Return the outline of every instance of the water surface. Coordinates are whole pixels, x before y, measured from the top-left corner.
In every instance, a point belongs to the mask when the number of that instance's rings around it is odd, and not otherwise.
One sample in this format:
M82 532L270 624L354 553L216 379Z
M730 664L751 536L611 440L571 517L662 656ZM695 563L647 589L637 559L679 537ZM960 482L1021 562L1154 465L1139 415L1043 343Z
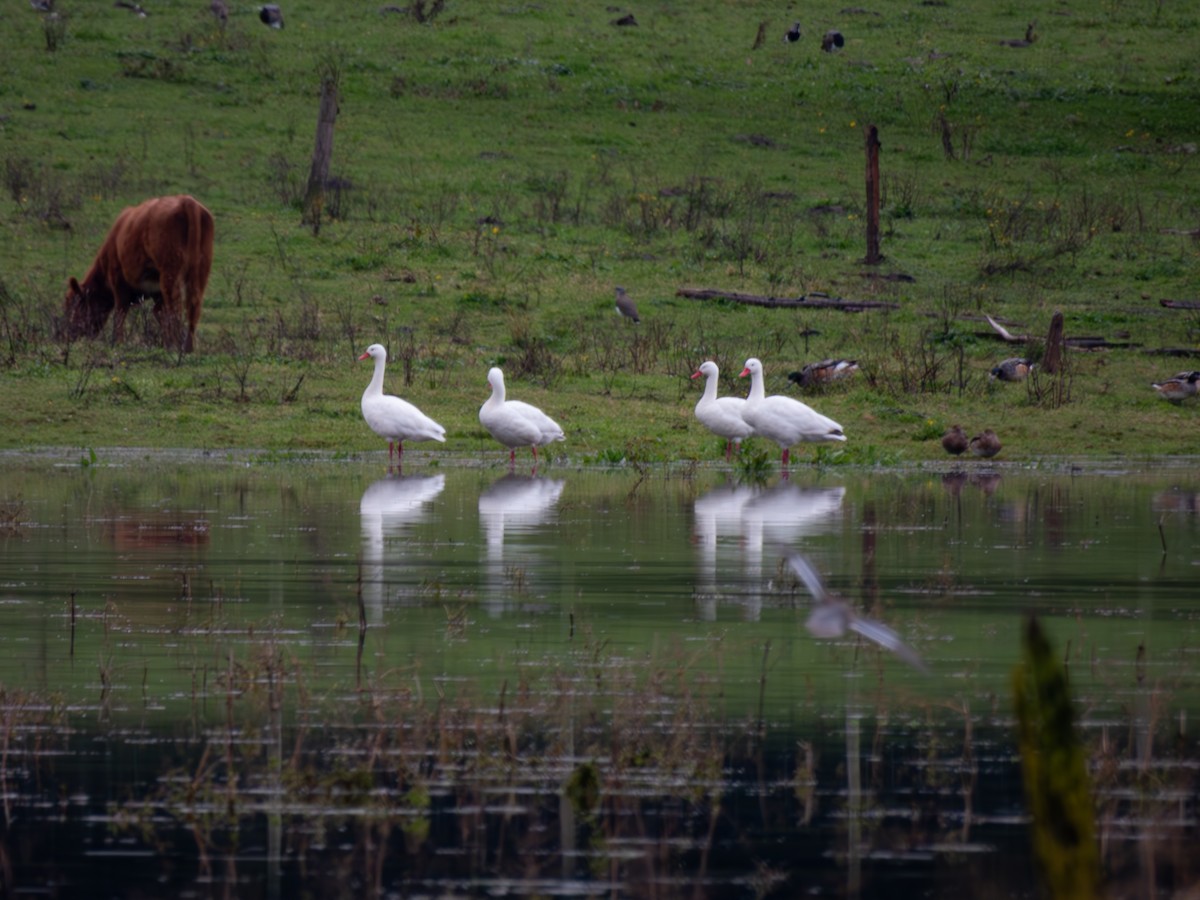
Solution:
M1195 810L1200 482L1191 465L1026 471L984 465L898 472L793 469L790 479L739 483L732 470L521 470L448 465L413 453L402 476L372 460L279 462L265 458L125 453L84 466L74 457L8 455L0 459L0 679L3 695L0 854L20 890L83 896L104 878L115 895L358 896L891 896L899 889L928 896L1025 896L1034 890L1008 688L1025 616L1039 615L1066 661L1093 768L1104 863L1111 883L1151 897L1200 882L1188 845L1197 838ZM818 641L805 630L811 598L780 560L799 550L857 610L891 626L930 666L925 674L857 636Z

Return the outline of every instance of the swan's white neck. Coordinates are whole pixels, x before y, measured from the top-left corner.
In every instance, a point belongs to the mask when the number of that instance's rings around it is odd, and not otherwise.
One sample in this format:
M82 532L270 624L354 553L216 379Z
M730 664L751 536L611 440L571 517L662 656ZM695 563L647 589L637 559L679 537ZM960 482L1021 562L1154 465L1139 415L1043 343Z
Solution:
M762 370L759 368L751 369L751 387L747 400L751 402L762 400L765 396Z
M504 404L506 395L505 384L502 377L491 382L492 393L486 404L490 406L499 406Z
M373 376L364 394L373 395L382 395L383 391L384 374L386 365L386 359L382 357L376 357L374 360L374 371Z
M718 375L706 376L705 390L701 399L705 402L714 401L717 396L718 384L717 386Z

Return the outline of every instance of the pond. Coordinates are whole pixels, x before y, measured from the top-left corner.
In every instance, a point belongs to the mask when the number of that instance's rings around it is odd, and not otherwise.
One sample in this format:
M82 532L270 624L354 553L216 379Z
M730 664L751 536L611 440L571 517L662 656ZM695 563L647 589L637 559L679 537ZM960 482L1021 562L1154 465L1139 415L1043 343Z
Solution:
M981 464L895 471L793 468L790 480L738 481L737 469L699 466L638 470L545 466L537 473L407 453L405 473L388 472L379 460L125 451L94 459L54 453L0 455L0 878L10 893L125 896L791 897L1028 896L1037 891L1014 729L1012 683L1026 617L1036 614L1066 666L1092 776L1102 866L1115 895L1167 896L1200 883L1196 858L1200 633L1200 481L1194 463L1018 468ZM824 639L806 628L813 599L786 557L796 552L862 615L886 624L919 658L914 665L854 632Z

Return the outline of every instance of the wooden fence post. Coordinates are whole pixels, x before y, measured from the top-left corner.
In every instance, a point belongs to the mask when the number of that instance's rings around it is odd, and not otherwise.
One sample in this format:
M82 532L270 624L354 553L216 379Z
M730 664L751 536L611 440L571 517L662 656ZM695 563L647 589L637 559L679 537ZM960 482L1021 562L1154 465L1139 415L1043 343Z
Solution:
M335 69L322 74L321 93L315 143L303 206L302 224L311 226L315 235L319 231L324 200L325 186L328 180L333 146L334 127L338 110L338 76Z
M880 200L879 155L880 146L877 127L871 124L866 130L865 136L867 161L866 166L866 192L867 208L866 213L867 233L866 238L867 248L864 264L873 265L879 264L883 258L880 251L879 227L880 223Z

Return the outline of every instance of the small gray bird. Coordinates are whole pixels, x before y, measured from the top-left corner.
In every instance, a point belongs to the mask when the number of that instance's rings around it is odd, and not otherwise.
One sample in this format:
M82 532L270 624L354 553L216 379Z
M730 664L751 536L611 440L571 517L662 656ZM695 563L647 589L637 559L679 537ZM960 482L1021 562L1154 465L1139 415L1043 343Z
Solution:
M969 448L972 454L984 458L991 458L997 455L1002 448L1002 444L995 432L990 429L986 429L970 439Z
M828 592L815 569L802 554L791 554L786 557L786 562L794 574L805 586L813 597L814 605L806 623L806 628L814 637L827 639L843 637L847 631L852 631L893 652L903 660L919 670L928 673L930 669L920 656L900 638L896 632L879 622L860 615L844 600Z
M999 380L1007 382L1019 382L1024 380L1034 368L1034 364L1030 360L1023 358L1010 358L1002 361L990 371L990 380Z
M259 15L260 21L272 28L281 30L284 26L283 16L279 6L275 4L267 4L259 8Z
M615 287L615 307L618 313L623 317L632 320L635 324L641 322L636 304L622 286Z

